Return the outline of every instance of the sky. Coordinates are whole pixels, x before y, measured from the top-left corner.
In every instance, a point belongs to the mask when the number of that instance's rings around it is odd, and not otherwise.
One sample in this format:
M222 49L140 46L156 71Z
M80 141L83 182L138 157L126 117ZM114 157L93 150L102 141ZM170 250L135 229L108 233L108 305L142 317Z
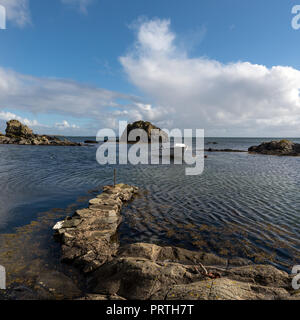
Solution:
M127 0L0 0L6 11L6 29L0 30L0 131L4 132L6 120L17 119L30 126L37 133L93 136L102 128L117 128L119 120L133 121L146 120L166 129L205 129L205 136L248 137L300 137L300 58L300 30L292 29L293 7L300 4L299 0Z

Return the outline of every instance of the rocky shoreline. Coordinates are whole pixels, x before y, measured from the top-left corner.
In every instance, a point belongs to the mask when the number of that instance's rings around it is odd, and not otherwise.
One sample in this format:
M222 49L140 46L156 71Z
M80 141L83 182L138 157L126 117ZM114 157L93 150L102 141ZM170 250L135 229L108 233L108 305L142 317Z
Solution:
M142 243L136 243L124 246L119 244L117 237L118 226L121 222L121 208L128 201L132 200L138 191L136 187L123 184L113 186L106 186L101 194L94 199L90 200L89 208L76 211L73 216L57 223L54 227L55 231L55 238L62 244L62 257L63 261L79 268L85 276L87 283L87 293L80 300L130 300L134 299L143 300L155 299L166 300L300 300L300 293L291 288L292 276L269 265L255 265L250 260L239 258L225 259L209 253L191 251L176 247L162 247L154 244Z
M300 156L300 144L295 143L289 140L285 140L266 142L264 142L258 146L253 146L248 149L249 154L250 153L254 153L268 155L290 156Z
M43 135L34 134L32 130L27 126L23 124L17 120L11 120L7 122L6 134L4 136L0 131L0 144L6 144L29 145L36 145L59 146L82 146L81 143L72 142L66 139L62 140L55 136Z
M230 148L223 149L219 149L207 148L209 149L204 149L205 152L227 152L231 153L229 152L236 153L243 153L248 152L244 150L234 149L228 149Z

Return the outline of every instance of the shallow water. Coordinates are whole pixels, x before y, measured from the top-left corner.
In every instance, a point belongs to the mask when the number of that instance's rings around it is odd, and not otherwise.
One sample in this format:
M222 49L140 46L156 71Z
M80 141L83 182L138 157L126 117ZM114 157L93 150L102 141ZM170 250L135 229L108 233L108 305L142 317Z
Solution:
M136 185L141 189L140 195L123 212L124 220L120 229L120 238L123 243L140 241L181 246L192 249L216 253L225 257L237 256L249 258L258 263L270 263L289 272L294 264L300 264L299 242L300 222L300 157L284 157L253 155L245 153L208 153L203 174L199 176L185 176L185 166L177 165L117 166L118 181ZM11 270L9 277L13 281L18 269L27 268L33 259L56 265L59 259L59 247L54 245L51 228L53 224L64 216L72 213L76 208L86 206L88 201L105 185L112 183L113 166L101 166L95 161L96 146L78 147L60 147L0 145L0 263ZM206 148L227 148L247 150L248 147L271 139L233 138L207 138L205 142L216 141L218 145L206 144ZM85 138L72 138L79 142Z

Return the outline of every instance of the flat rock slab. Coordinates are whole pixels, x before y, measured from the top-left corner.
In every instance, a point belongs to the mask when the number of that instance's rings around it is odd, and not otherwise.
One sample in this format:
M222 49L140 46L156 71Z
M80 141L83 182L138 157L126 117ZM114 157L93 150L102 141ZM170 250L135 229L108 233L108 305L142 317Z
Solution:
M105 186L101 195L89 201L89 208L76 211L72 217L68 217L63 221L58 222L54 227L56 239L62 243L62 261L74 264L80 268L83 272L87 273L93 271L106 262L110 260L112 256L116 254L119 247L116 232L121 220L120 212L122 208L123 203L132 199L134 195L138 192L138 188L124 184L119 184L115 186Z
M120 249L117 257L101 266L98 270L90 274L88 282L90 292L96 295L111 296L119 296L129 300L211 300L292 300L300 299L300 295L296 295L291 286L292 276L269 265L255 265L245 259L223 259L213 254L201 253L174 247L161 247L154 244L136 243ZM203 268L205 264L206 273Z

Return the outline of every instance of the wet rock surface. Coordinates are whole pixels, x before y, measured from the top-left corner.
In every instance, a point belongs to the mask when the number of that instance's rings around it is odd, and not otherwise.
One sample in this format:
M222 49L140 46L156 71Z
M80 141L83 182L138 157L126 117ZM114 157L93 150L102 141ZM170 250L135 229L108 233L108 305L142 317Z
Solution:
M258 146L253 146L248 149L248 152L268 155L272 155L293 156L300 156L300 144L295 143L289 140L279 140L281 141L277 141L265 142L263 143Z
M73 142L63 139L63 140L53 136L43 135L34 134L32 130L27 126L23 124L17 120L11 120L7 122L6 135L0 135L0 144L7 144L30 145L39 145L62 146L80 146L83 144Z
M0 290L0 300L52 300L75 299L81 297L83 293L74 282L73 280L61 272L54 270L50 270L44 269L40 271L39 276L35 278L34 282L29 285L23 284L14 284L6 289L8 290Z
M121 221L121 217L120 213L123 203L131 200L135 193L137 193L138 189L124 184L119 184L115 186L107 186L103 188L103 193L96 198L89 200L89 208L78 210L71 217L59 222L54 226L56 239L62 243L62 261L73 264L78 267L85 273L93 271L106 262L112 259L112 256L116 254L119 244L117 237L117 229Z
M121 221L120 211L124 202L131 200L138 189L124 184L113 186L104 187L102 194L91 200L88 209L77 210L72 217L59 222L55 226L56 231L55 236L62 244L62 259L80 268L86 276L86 293L80 300L131 300L135 299L142 300L259 300L299 300L300 296L291 286L292 276L269 265L255 265L250 260L237 257L226 259L210 253L190 251L182 248L145 243L136 243L120 246L117 240L117 229Z
M134 299L149 300L147 299L172 300L259 300L297 299L297 295L293 295L294 292L291 287L291 276L286 273L268 265L255 265L245 259L224 259L212 254L194 252L179 248L169 247L160 247L152 244L136 243L119 250L118 257L107 263L89 276L89 282L90 290L95 294L101 294L106 296L117 295L129 300Z

